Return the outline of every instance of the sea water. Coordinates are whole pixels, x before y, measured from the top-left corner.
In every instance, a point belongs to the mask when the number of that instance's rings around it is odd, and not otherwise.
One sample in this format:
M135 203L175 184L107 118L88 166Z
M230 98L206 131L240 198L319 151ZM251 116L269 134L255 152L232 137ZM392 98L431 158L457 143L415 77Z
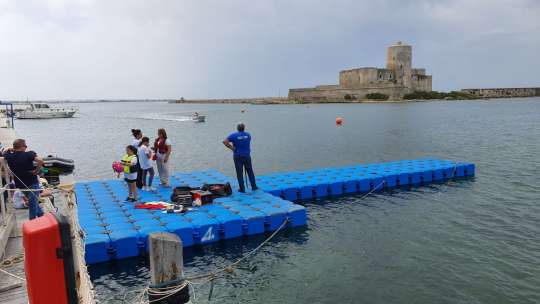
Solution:
M125 146L131 143L130 129L139 128L153 140L158 128L165 128L172 142L172 171L185 171L214 168L234 177L232 154L220 143L242 120L253 137L252 150L255 173L262 174L274 172L428 157L474 162L476 166L476 178L408 190L385 191L368 197L352 196L306 202L309 219L307 228L284 231L231 274L214 281L212 297L209 301L210 284L195 286L196 303L540 303L540 98L478 101L444 101L390 104L270 105L196 105L157 103L109 103L79 104L80 111L74 119L15 121L17 131L39 155L51 154L75 159L77 180L113 178L111 163L121 158ZM98 297L103 303L120 303L148 284L148 265L145 259L137 258L89 267ZM185 250L186 274L206 272L230 263L262 242L264 235ZM195 111L208 117L206 123L195 123L186 119ZM344 118L341 128L334 124L337 116Z

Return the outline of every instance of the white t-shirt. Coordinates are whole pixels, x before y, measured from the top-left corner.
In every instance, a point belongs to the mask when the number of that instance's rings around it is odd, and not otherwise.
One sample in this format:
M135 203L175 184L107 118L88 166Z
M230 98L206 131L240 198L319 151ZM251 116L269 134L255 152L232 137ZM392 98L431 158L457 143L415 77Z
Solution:
M138 148L141 141L140 139L133 138L131 145L135 147L136 148Z
M19 190L15 191L12 198L13 200L13 207L16 209L21 209L26 208L24 198L25 196L23 192Z
M141 145L138 149L138 155L141 168L141 169L145 170L151 168L152 166L151 156L152 152L150 148L144 145Z
M167 138L165 142L165 145L168 146L172 146L172 144L169 138ZM166 154L163 154L158 151L157 150L157 155L158 157L162 157Z
M137 172L129 173L125 173L124 171L124 177L127 179L132 180L136 180L137 178ZM133 157L131 161L131 166L133 166L137 164L137 157Z

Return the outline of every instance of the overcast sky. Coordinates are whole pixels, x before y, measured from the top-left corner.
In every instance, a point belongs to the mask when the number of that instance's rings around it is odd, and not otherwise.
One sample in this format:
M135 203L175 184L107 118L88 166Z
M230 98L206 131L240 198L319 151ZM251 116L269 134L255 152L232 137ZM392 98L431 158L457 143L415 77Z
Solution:
M367 66L385 67L386 46L400 40L413 45L413 66L426 68L428 73L433 75L434 90L447 90L471 87L507 87L540 86L540 1L536 0L376 0L274 0L223 0L219 1L159 0L94 1L86 0L0 0L0 99L41 99L194 98L246 97L286 95L288 88L338 83L338 72L343 69Z

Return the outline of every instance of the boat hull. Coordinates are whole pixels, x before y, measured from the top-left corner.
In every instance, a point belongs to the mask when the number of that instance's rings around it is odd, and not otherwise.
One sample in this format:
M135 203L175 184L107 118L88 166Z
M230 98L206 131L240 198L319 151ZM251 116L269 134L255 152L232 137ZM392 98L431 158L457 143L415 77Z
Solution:
M205 122L205 116L201 115L197 116L193 116L191 117L192 121L197 122Z
M17 118L20 119L43 119L64 118L69 118L73 117L76 112L77 111L22 111L17 113Z

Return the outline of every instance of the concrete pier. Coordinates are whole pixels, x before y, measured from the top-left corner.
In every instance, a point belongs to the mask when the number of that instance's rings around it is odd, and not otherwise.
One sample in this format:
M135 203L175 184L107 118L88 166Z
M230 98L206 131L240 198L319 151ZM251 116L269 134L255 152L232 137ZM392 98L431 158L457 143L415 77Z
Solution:
M0 258L2 262L0 265L0 269L9 272L12 276L0 271L0 303L12 304L27 303L28 301L25 281L17 278L25 279L21 228L24 221L28 220L28 210L15 210L9 202L5 202L5 209L1 208L3 212L0 217ZM12 143L17 137L15 130L11 128L0 128L0 141L4 147L10 147ZM0 157L1 176L4 177L8 174L4 168L5 164L4 159Z
M7 304L19 304L28 303L27 288L25 280L24 257L22 226L28 219L28 209L15 210L9 199L0 217L0 269L5 272L0 271L0 303ZM84 259L84 247L80 236L77 215L77 206L74 194L68 191L54 190L55 208L47 198L42 205L44 212L60 212L68 218L73 233L72 238L74 252L75 274L79 304L95 304L95 299L92 284L88 275ZM6 147L10 147L15 139L19 137L13 128L0 128L0 142ZM4 159L0 157L0 174L5 180L9 179Z

